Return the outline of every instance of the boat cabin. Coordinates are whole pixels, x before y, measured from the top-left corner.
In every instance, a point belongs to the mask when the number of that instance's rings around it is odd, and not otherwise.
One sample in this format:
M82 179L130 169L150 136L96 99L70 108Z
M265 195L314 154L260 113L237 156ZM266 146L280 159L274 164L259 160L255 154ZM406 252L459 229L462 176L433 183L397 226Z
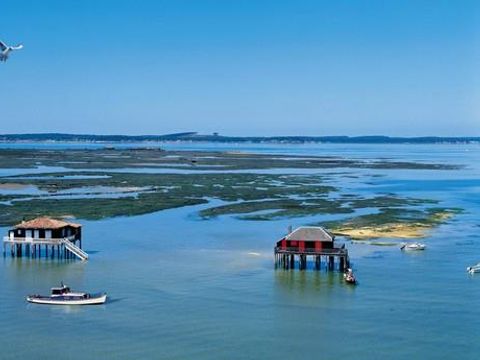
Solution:
M66 286L63 285L62 287L57 287L51 288L51 295L54 296L54 295L59 296L69 293L70 293L70 288Z

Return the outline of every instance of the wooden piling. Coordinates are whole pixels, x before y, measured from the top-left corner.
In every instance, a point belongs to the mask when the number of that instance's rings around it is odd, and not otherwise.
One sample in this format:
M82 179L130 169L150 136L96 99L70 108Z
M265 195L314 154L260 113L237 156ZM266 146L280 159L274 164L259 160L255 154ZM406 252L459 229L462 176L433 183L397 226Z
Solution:
M329 270L333 270L334 268L334 258L333 256L329 256L328 262Z

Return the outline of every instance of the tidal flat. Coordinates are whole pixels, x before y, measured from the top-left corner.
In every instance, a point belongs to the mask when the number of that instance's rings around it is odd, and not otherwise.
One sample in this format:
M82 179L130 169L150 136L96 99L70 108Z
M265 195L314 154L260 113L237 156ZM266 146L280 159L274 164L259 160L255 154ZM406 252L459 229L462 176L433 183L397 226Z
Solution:
M352 159L336 156L315 156L259 154L229 151L167 151L160 148L122 148L108 147L103 149L72 149L64 150L42 149L0 149L0 168L35 168L40 166L61 167L72 169L107 169L140 168L163 168L183 170L186 166L189 170L223 170L263 169L284 168L321 169L346 168L385 169L416 169L445 170L459 169L456 165L437 163L398 161L382 159Z
M17 170L19 174L0 177L0 225L7 226L25 219L41 215L96 220L120 216L134 216L180 207L207 204L197 215L205 221L222 216L232 216L244 221L263 221L317 217L325 214L337 220L320 222L336 234L358 240L385 238L415 238L424 236L426 231L447 221L462 209L447 208L434 199L401 196L391 192L376 192L366 195L352 192L344 186L353 178L373 187L372 181L382 176L375 170L426 170L443 171L458 170L461 166L431 162L398 161L382 159L353 159L337 156L314 156L255 154L243 152L195 151L168 151L157 148L142 148L126 149L107 148L58 150L34 149L0 149L0 168ZM38 167L56 171L30 172Z
M72 359L127 359L144 358L209 359L280 358L296 359L377 358L400 360L416 358L477 359L480 349L478 342L480 319L471 299L480 296L479 277L466 274L466 267L478 263L480 251L479 223L480 215L480 146L455 145L277 145L161 144L176 151L187 150L198 154L221 152L280 154L287 159L325 157L358 161L364 163L385 162L451 165L440 169L382 169L358 167L330 168L262 168L223 171L218 168L206 171L194 164L177 169L156 167L78 168L78 164L34 164L30 167L0 168L0 183L21 185L0 187L2 214L15 210L0 231L6 235L9 225L36 211L56 213L60 216L77 216L83 227L84 249L90 254L89 262L1 257L0 321L8 327L8 335L0 339L2 359L45 358L69 348L78 350L67 355ZM354 288L343 283L342 274L325 270L287 271L274 267L272 249L288 228L319 223L330 228L373 226L399 223L411 226L435 213L439 220L422 229L426 252L401 252L397 244L408 240L390 237L352 240L339 235L336 241L347 246L360 285ZM76 290L107 291L111 301L97 307L64 308L27 305L24 300L29 293L44 293L62 280ZM14 144L42 149L62 146L68 156L69 149L102 144L47 144ZM20 345L14 339L36 334ZM443 217L441 209L452 210L453 214ZM194 206L186 203L186 199L202 203ZM178 207L162 209L175 201ZM150 213L134 215L141 209Z

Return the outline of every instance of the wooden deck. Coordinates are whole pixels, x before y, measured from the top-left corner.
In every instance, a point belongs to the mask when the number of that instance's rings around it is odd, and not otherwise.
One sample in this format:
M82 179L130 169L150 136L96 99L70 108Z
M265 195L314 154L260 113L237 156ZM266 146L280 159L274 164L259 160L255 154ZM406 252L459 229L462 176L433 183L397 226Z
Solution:
M7 248L8 246L12 257L22 257L24 254L34 258L43 256L55 258L54 257L67 259L76 257L82 260L88 260L88 254L81 249L82 242L73 236L62 238L44 238L22 237L13 237L5 236L3 239L3 255L5 256L7 252ZM77 246L76 241L80 244Z
M303 249L296 247L277 247L274 248L275 262L276 267L279 267L285 269L294 269L297 263L300 270L303 270L307 269L309 259L313 260L315 269L319 271L322 267L322 262L325 262L327 270L335 270L335 260L337 258L338 268L341 272L346 268L350 267L350 262L347 248L313 249L309 248Z
M294 247L288 247L284 248L280 247L275 247L275 253L284 254L294 254L298 255L303 254L311 255L326 256L348 256L348 250L345 248L321 249L322 250L310 249L304 249L300 250L299 248Z
M3 243L12 244L30 244L53 245L60 245L61 241L65 239L63 238L48 238L50 239L43 238L21 237L16 237L10 238L12 237L5 236L3 239ZM75 238L72 235L71 237L64 238L70 241L71 241Z

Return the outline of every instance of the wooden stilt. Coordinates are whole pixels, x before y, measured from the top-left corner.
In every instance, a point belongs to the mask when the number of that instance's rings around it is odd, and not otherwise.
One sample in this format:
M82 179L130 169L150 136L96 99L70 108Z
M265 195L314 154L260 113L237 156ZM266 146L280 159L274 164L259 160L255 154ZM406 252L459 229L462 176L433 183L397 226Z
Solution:
M334 268L334 258L333 256L329 256L329 265L328 263L329 270L333 270Z

